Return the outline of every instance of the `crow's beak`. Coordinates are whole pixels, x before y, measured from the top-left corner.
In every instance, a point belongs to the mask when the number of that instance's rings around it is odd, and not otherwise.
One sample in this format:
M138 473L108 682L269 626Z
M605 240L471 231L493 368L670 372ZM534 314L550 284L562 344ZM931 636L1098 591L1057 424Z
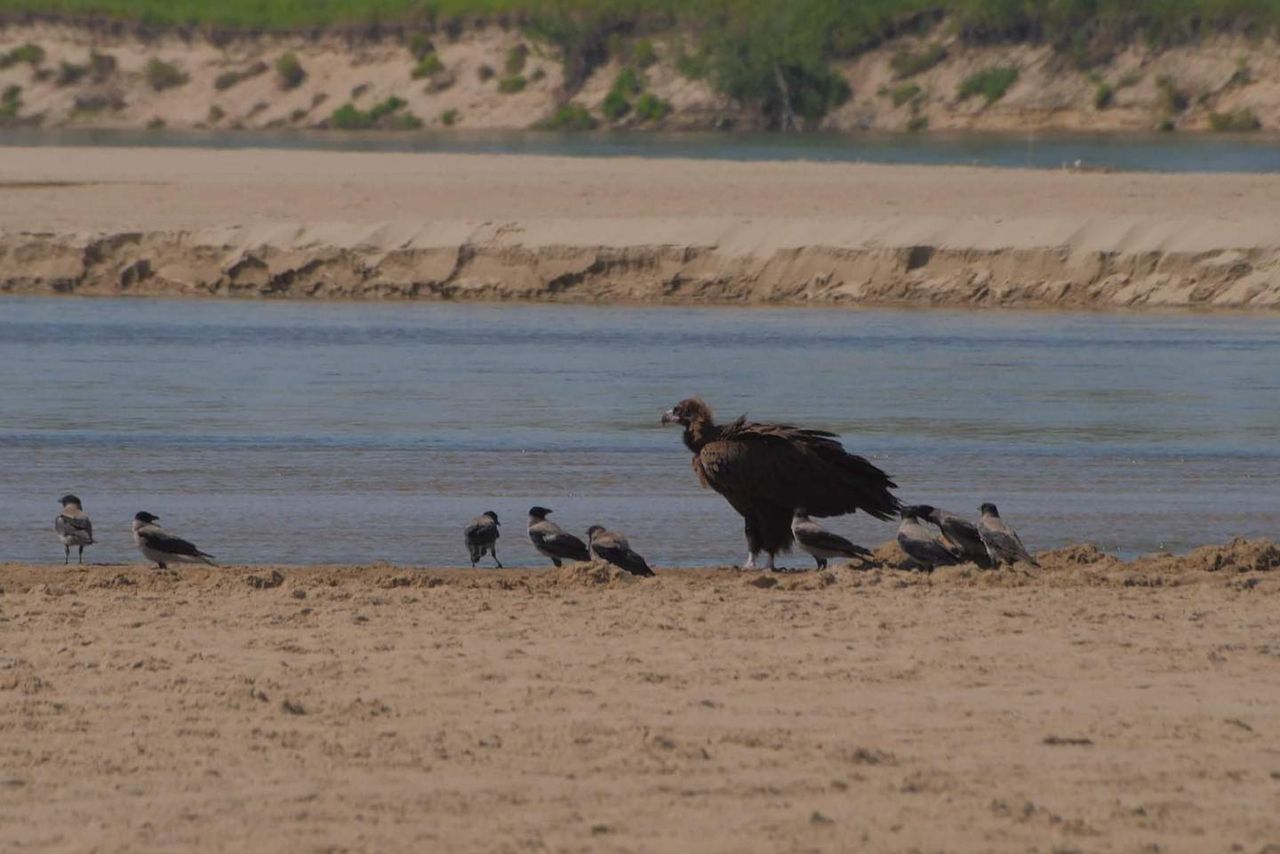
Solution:
M673 410L669 410L664 413L661 418L661 423L664 425L680 423L678 417Z

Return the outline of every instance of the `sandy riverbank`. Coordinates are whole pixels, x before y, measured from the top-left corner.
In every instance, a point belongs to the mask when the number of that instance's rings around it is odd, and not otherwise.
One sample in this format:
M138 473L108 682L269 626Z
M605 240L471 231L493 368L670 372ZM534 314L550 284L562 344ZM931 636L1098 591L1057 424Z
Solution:
M770 575L711 570L666 571L642 581L586 566L553 571L422 570L387 566L200 568L169 572L126 567L0 566L0 836L17 850L439 850L748 851L1261 851L1280 842L1280 705L1277 549L1264 543L1239 543L1124 565L1082 547L1044 554L1036 574L945 569L931 576L887 570Z
M1280 176L1107 174L944 167L254 150L9 148L0 159L0 293L314 298L877 304L1102 308L1155 307L1280 308Z

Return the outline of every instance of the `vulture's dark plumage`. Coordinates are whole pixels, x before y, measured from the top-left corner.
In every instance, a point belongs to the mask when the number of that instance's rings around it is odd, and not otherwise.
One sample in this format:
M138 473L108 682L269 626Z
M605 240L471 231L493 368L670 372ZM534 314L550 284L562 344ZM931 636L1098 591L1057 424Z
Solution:
M863 457L846 452L834 433L779 424L751 422L742 417L727 425L717 425L707 404L698 398L684 400L662 416L663 424L679 424L684 427L683 442L693 454L693 467L701 483L722 494L744 519L749 556L745 566L754 568L756 555L763 550L769 555L766 566L772 569L774 554L787 550L793 543L791 522L794 509L803 507L814 517L831 517L861 510L879 519L888 519L898 511L899 503L889 490L896 486L887 474Z
M493 511L488 511L473 520L464 530L464 540L469 552L473 569L486 552L491 554L498 568L503 568L496 554L496 541L500 536L498 515Z

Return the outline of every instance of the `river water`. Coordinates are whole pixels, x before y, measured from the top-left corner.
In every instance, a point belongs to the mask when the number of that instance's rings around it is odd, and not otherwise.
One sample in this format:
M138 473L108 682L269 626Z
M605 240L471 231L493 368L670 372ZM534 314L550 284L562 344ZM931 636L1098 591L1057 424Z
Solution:
M741 521L716 494L699 490L677 430L659 426L659 414L682 397L700 393L727 419L742 413L831 429L898 478L902 498L972 513L980 501L995 500L1033 549L1089 540L1125 555L1162 548L1178 550L1239 535L1280 537L1280 318L1200 315L421 304L335 304L7 298L0 311L0 561L52 561L62 556L51 527L60 494L77 492L93 518L100 543L87 552L95 562L137 561L128 526L137 510L153 511L172 529L228 563L379 561L438 565L465 562L460 530L470 517L493 508L505 524L499 552L508 565L542 565L524 537L525 511L534 502L557 510L553 518L578 533L597 521L624 532L657 565L709 565L742 560ZM871 545L892 537L894 526L858 516L830 521L833 527Z

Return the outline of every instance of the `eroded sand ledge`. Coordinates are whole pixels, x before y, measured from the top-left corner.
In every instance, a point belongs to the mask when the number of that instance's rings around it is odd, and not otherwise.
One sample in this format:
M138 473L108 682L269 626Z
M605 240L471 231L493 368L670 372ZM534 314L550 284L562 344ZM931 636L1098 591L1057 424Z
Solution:
M1276 310L1280 305L1280 178L1274 176L1108 175L934 167L405 154L117 149L8 149L0 163L0 292L23 294L140 295L356 299L434 299L604 302L981 306L1095 308L1166 307Z

